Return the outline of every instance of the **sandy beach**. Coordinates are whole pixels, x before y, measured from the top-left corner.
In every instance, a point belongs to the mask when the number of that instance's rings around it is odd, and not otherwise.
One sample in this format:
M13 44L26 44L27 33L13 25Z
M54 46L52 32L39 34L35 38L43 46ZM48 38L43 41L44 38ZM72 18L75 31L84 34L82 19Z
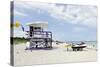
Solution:
M14 66L25 65L30 65L43 64L47 64L62 63L67 63L82 62L90 62L97 61L97 50L91 49L86 49L86 48L82 51L72 51L71 47L67 52L67 48L65 48L63 44L58 45L54 44L53 43L53 48L51 50L47 50L43 49L33 50L32 52L29 50L25 50L25 46L26 48L25 44L21 44L17 45L14 45Z

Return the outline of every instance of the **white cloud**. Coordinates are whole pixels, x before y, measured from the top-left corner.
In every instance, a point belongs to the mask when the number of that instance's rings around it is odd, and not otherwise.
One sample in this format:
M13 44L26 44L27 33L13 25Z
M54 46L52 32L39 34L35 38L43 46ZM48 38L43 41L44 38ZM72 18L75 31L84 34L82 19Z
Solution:
M21 12L14 10L14 16L17 16L15 15L20 16L27 16L27 15Z
M47 11L50 15L52 17L57 19L58 20L64 20L69 23L74 24L79 24L84 25L90 27L96 27L97 21L97 7L93 6L90 6L86 5L88 6L82 5L61 5L57 6L56 4L52 3L48 3L34 2L29 1L27 2L16 2L15 5L18 5L20 7L29 9L33 10L37 10L39 14L40 12L41 14L42 10ZM18 13L19 15L21 14L19 13ZM21 15L23 15L22 12Z
M55 11L52 10L51 15L52 17L57 18L61 20L61 19L64 20L65 20L70 23L74 24L78 24L85 25L91 27L95 27L97 23L97 9L93 7L95 6L77 6L71 5L67 5L67 8L65 8L66 10L64 13L63 9L61 10L60 11L58 7L58 11L56 7L56 11L54 8Z

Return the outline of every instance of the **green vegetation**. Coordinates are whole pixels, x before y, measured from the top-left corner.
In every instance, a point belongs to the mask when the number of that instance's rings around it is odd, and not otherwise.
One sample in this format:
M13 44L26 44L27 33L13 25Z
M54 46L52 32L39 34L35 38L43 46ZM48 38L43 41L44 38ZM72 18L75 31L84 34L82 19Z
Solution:
M28 39L18 37L15 37L11 38L11 43L14 44L26 43L28 40Z

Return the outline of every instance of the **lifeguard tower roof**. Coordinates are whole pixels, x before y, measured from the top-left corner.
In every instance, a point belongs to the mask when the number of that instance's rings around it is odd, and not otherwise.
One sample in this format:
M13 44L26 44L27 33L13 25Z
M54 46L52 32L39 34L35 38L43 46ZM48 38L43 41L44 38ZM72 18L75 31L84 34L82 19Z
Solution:
M36 22L38 21L34 22L32 22L25 24L28 26L39 27L43 28L47 28L48 26L48 22L40 21Z

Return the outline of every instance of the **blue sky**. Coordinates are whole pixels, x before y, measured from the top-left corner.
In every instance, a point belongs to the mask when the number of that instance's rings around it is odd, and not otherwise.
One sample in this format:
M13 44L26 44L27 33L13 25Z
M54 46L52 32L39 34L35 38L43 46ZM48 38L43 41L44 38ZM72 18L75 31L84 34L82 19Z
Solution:
M84 5L72 5L64 4L48 3L34 2L30 2L16 1L14 3L14 22L19 21L20 21L20 22L25 28L25 30L28 30L28 26L27 28L26 23L35 22L39 21L48 22L49 27L44 30L46 30L51 31L53 34L53 39L57 40L66 41L94 41L98 38L96 38L97 34L97 8L96 6ZM25 37L25 33L21 30L21 27L20 27L16 29L15 27L14 32L14 36L17 37Z

